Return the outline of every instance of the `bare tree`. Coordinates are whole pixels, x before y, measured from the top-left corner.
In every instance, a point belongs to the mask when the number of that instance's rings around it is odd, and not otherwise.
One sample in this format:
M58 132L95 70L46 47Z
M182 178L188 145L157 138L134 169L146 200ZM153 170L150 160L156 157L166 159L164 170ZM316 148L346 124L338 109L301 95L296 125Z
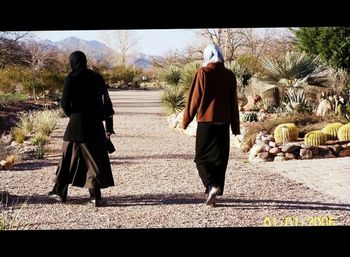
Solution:
M8 65L25 64L26 58L28 58L29 53L21 41L21 39L24 39L29 34L26 32L0 32L0 67L4 67Z
M27 42L26 46L30 54L30 58L26 61L31 69L32 73L31 84L33 92L33 97L35 101L36 99L36 86L42 81L40 73L42 70L51 65L55 62L57 56L55 52L51 49L48 48L43 44L38 41L31 40Z
M118 63L124 65L126 64L127 55L134 49L137 47L138 43L138 39L133 31L124 30L120 30L118 31L108 31L101 33L101 38L105 44L116 52L117 54Z

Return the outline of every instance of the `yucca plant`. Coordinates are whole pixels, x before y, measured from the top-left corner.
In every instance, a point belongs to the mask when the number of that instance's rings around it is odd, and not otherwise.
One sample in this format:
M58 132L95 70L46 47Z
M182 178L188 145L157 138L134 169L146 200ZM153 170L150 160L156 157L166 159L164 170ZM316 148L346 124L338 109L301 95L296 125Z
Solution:
M161 72L160 76L161 80L165 81L168 85L174 86L178 86L180 84L181 78L181 70L179 67L175 66L169 66L169 67L162 69Z
M185 98L183 93L181 89L177 87L166 86L164 90L161 97L161 100L166 109L168 114L177 113L183 110L185 106Z
M15 128L12 129L12 136L15 142L20 143L18 144L22 144L24 141L26 137L26 136L23 132L23 130L15 127Z
M20 112L18 116L19 119L16 125L17 130L20 130L26 136L30 134L34 131L34 127L35 115L33 112Z
M228 61L230 62L225 62L225 66L226 68L231 70L235 75L237 79L237 81L238 87L242 87L243 88L247 86L252 75L249 70L248 67L235 61Z
M201 65L201 63L197 61L193 62L192 62L185 65L181 72L180 84L184 93L185 96L187 96L189 89L191 86L194 79L194 77Z
M314 75L324 70L325 70L325 66L321 64L320 57L312 57L308 55L304 52L287 52L285 55L279 58L268 58L262 59L263 66L267 71L267 75L261 79L265 80L277 82L283 79L287 82L287 86L293 86L297 87L298 85L302 84L300 80L306 81L309 76Z
M35 113L34 121L35 131L43 135L44 136L50 136L50 135L53 131L59 118L59 113L60 112L56 111L45 110L40 112Z
M43 159L44 158L45 150L44 146L48 139L46 135L38 134L37 134L32 137L31 141L33 145L36 145L35 158L39 159Z

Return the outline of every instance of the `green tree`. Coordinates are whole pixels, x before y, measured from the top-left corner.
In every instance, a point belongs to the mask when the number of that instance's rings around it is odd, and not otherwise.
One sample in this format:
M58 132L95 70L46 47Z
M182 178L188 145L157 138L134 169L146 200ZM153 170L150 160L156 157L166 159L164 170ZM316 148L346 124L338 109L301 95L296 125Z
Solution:
M350 27L311 27L309 28L300 28L293 31L295 35L296 39L295 43L298 48L311 54L318 55L325 61L330 65L335 68L341 68L346 69L349 73L350 69Z

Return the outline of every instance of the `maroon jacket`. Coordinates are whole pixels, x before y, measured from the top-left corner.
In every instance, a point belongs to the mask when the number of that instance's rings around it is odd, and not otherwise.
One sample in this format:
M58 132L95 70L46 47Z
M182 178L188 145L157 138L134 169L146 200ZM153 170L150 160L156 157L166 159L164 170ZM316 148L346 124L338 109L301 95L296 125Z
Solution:
M195 76L190 89L187 103L184 112L183 121L182 125L185 130L189 124L197 114L197 122L214 122L227 123L231 125L232 134L240 134L239 114L237 96L237 84L235 74L230 70L225 68L224 64L220 62L210 63L205 67L200 67Z

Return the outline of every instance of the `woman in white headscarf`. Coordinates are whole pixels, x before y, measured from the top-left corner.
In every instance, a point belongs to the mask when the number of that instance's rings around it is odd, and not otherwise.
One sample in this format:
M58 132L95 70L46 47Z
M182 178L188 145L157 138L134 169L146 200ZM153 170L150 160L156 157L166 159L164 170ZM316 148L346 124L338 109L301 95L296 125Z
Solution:
M189 93L188 100L185 109L182 125L185 130L196 115L198 124L196 135L195 160L199 175L205 188L205 193L209 195L204 203L209 206L214 206L217 195L223 195L225 181L225 177L229 154L230 144L229 135L230 127L233 134L240 134L239 114L236 88L237 86L236 78L232 71L225 68L223 55L218 46L214 44L210 44L205 49L203 55L204 59L202 67L196 73L191 87Z

